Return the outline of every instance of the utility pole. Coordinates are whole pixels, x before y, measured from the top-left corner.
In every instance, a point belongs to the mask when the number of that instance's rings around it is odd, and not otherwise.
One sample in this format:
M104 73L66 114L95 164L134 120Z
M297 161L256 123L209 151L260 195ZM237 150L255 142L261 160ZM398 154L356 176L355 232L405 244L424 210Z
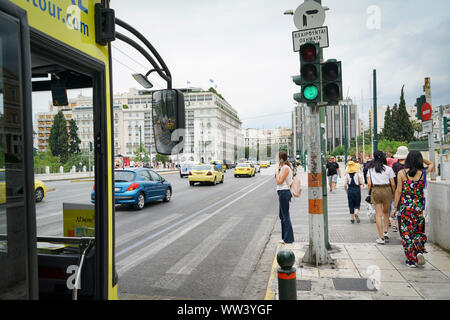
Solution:
M322 171L321 169L322 177L322 181L323 203L324 229L324 235L325 245L328 251L332 249L332 248L329 242L328 233L328 222L327 189L326 162L326 147L327 139L326 141L325 119L326 107L320 107L320 123L321 151Z
M376 73L376 69L374 69L373 72L373 119L374 123L373 134L373 152L378 151L378 143L377 124L377 84Z

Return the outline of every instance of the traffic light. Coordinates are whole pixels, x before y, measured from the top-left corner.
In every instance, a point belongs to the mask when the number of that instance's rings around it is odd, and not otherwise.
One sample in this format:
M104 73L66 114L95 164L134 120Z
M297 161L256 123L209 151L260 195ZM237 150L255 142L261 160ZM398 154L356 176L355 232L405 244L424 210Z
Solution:
M416 99L416 103L415 105L417 109L417 111L416 118L420 121L422 121L423 120L421 114L421 109L423 105L424 104L426 103L426 99L425 95L423 95Z
M443 117L444 134L448 134L449 132L450 123L450 119L446 117Z
M343 99L342 84L342 73L341 62L331 59L323 63L320 67L321 71L322 89L321 87L322 95L322 102L326 102L330 104L336 104Z
M301 85L301 90L300 94L295 94L294 98L297 102L310 103L316 103L321 101L320 80L320 48L319 44L312 42L308 42L300 47L300 63L301 67L299 76L295 76L293 80L296 84Z

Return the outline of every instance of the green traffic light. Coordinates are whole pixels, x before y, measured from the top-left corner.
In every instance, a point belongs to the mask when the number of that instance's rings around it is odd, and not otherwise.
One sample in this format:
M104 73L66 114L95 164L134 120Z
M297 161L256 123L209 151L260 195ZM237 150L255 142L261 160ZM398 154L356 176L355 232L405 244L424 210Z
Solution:
M309 85L311 86L307 86L303 91L303 94L306 99L311 101L316 99L318 95L318 90L316 86L312 85Z

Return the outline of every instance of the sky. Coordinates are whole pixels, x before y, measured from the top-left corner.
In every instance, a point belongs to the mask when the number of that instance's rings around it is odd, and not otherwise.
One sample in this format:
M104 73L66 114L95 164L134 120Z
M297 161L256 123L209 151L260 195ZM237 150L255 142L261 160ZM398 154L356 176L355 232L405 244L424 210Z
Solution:
M299 54L293 51L292 32L297 30L293 21L293 16L283 15L284 10L294 10L303 2L296 0L189 0L148 1L138 0L110 0L117 17L129 23L143 34L160 53L172 73L174 88L186 88L188 80L192 87L209 88L212 78L219 92L238 112L244 127L274 128L291 125L291 112L295 104L292 97L299 89L290 78L300 72ZM368 111L372 104L372 70L377 69L378 106L399 103L401 87L405 84L405 98L408 106L414 106L417 97L421 95L425 77L431 77L432 103L437 105L450 103L450 65L447 60L450 50L450 0L421 1L417 0L394 1L390 0L323 0L322 5L329 7L324 25L328 26L330 47L324 50L324 58L342 60L344 96L349 96L358 104L361 118L368 123ZM140 88L130 74L137 72L144 74L152 67L137 51L117 39L113 44L113 88L115 93L125 92L132 88ZM150 77L156 89L166 87L165 81L153 73ZM116 31L127 34L122 28L117 27Z

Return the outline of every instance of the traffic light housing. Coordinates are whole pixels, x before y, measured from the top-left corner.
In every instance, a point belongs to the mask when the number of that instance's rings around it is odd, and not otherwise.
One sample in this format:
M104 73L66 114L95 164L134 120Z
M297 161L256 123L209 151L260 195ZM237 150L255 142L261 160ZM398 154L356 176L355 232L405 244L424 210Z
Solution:
M416 99L416 103L415 105L417 109L417 112L416 117L419 121L423 121L421 113L421 109L423 105L424 104L426 103L426 99L425 95L423 95Z
M325 102L329 104L336 104L343 99L342 80L342 67L341 62L334 59L329 60L320 65L321 77L321 81L322 102Z
M443 124L444 130L444 134L448 134L449 132L450 123L450 119L446 117L443 117Z
M312 42L304 43L300 48L300 75L293 78L293 80L296 84L301 86L300 94L295 94L294 98L297 102L310 103L317 103L321 101L320 74L320 67L321 53L319 44Z

